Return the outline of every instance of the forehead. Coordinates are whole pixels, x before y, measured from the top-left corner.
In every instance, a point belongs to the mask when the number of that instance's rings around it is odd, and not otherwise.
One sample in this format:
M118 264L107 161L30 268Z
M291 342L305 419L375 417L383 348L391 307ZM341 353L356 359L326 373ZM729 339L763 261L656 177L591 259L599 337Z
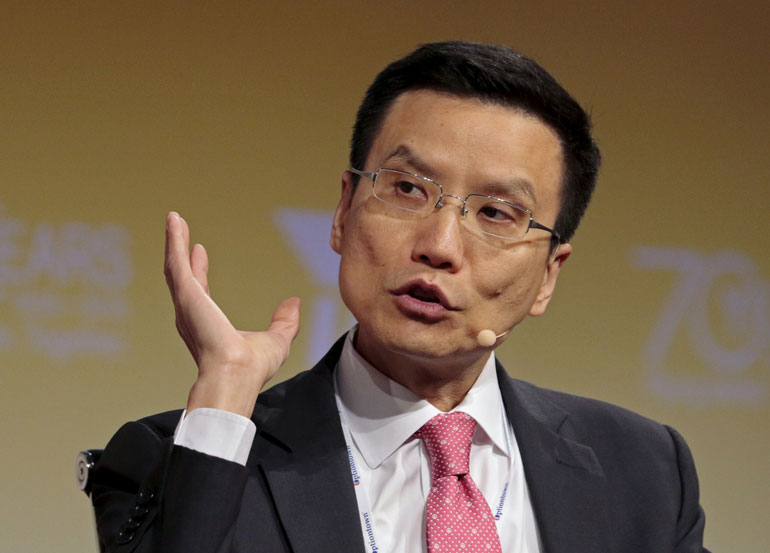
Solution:
M405 92L395 100L383 122L368 157L367 170L375 170L381 167L391 167L419 173L443 183L450 193L487 193L491 190L500 191L509 187L530 190L533 202L541 212L558 210L563 168L562 148L556 132L534 116L510 107L427 90Z

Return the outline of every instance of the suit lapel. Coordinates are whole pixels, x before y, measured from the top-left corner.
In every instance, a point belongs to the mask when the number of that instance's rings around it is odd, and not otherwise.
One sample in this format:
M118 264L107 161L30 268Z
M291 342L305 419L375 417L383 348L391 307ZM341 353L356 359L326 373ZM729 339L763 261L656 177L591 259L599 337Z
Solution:
M295 553L313 553L364 552L364 545L346 454L341 457L337 455L324 458L307 459L290 466L263 466L264 474L289 541Z
M341 552L364 553L364 544L345 442L334 397L333 373L342 347L341 339L314 368L297 379L276 402L277 408L266 407L254 412L260 435L276 445L266 457L253 451L249 464L263 473L292 549L296 553L336 553Z
M514 430L522 458L528 487L539 531L544 553L598 553L609 550L607 526L606 483L602 469L592 449L573 440L568 413L549 401L540 389L529 384L511 379L498 363L498 377L508 418Z

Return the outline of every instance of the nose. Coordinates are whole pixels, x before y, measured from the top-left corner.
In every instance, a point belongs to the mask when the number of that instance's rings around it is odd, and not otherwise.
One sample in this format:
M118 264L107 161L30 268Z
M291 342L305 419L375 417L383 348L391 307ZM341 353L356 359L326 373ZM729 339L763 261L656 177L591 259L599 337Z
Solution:
M462 212L445 201L447 197L459 200L462 204L456 207L463 209L464 205L463 199L448 195L439 200L436 211L424 219L420 220L416 227L416 234L412 256L412 260L440 269L456 272L461 268L464 260L464 234L461 228L460 216ZM448 207L448 209L441 209L441 207Z

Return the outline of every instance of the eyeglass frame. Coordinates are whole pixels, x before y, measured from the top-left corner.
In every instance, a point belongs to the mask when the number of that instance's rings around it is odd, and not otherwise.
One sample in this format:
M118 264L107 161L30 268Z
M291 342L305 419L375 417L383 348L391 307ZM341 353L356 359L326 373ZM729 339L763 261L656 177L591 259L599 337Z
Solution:
M524 207L506 200L485 194L473 193L468 194L464 199L455 195L444 193L442 185L436 181L430 178L410 172L392 168L382 167L374 172L367 172L350 167L348 171L358 176L367 178L372 181L372 189L375 198L386 204L402 210L414 213L422 213L387 202L378 197L374 191L377 178L380 172L384 170L408 175L433 184L439 188L440 194L433 209L437 210L447 205L441 201L445 197L450 197L458 200L463 203L460 212L463 219L468 212L467 205L467 200L471 197L477 197L488 198L495 201L501 202L514 208L526 212L529 216L529 223L526 230L522 236L517 238L508 238L486 232L482 230L480 231L489 236L513 242L523 239L532 228L546 231L550 233L557 243L561 243L560 235L554 230L540 223L535 220L531 211ZM425 212L426 216L431 212Z

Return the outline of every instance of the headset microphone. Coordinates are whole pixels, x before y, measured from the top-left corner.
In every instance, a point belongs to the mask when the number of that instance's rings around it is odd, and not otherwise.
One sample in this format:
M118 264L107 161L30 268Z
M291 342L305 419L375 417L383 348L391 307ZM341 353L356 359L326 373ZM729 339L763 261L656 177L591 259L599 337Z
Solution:
M505 336L510 330L510 329L498 335L494 333L494 331L490 329L483 329L477 334L476 339L478 343L481 347L490 347L494 345L497 340Z

